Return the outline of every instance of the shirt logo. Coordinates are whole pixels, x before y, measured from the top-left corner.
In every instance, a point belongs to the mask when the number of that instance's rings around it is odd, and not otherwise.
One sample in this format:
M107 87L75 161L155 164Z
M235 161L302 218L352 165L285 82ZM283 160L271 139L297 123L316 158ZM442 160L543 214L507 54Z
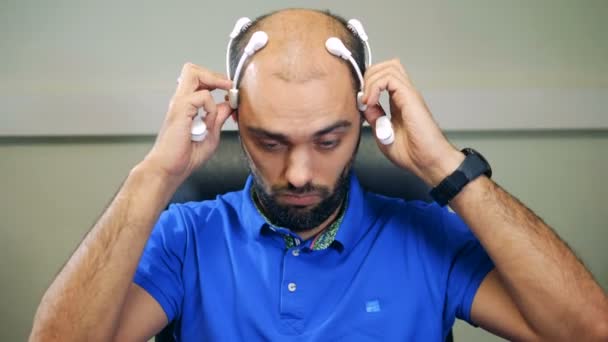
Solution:
M366 312L369 313L379 312L381 311L380 304L378 300L372 300L366 302Z

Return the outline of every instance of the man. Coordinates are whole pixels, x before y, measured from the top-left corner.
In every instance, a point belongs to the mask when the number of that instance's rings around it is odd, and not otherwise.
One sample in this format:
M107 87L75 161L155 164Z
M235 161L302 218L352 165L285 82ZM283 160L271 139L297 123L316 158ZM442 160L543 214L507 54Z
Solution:
M158 138L150 153L132 170L114 200L46 292L35 318L31 340L94 340L145 341L172 321L177 322L176 336L183 340L443 340L457 316L510 340L608 340L608 298L568 247L535 215L486 176L475 177L449 198L454 214L435 204L408 203L363 192L350 169L358 144L363 117L373 125L384 112L377 103L381 91L389 92L395 141L378 147L393 163L416 174L434 188L470 159L447 142L401 64L395 60L372 65L365 73L364 103L369 107L361 114L357 108L350 65L327 52L322 43L330 36L340 37L351 49L357 41L338 17L311 10L278 11L255 22L244 37L259 29L270 36L268 45L249 60L239 86L240 100L238 112L231 110L227 103L214 103L209 91L232 87L226 77L189 63L185 65ZM231 115L237 121L243 148L252 173L243 191L224 195L215 200L174 206L160 215L176 188L194 169L204 164L218 147L222 123ZM208 137L202 142L190 142L190 125L199 108L207 110Z

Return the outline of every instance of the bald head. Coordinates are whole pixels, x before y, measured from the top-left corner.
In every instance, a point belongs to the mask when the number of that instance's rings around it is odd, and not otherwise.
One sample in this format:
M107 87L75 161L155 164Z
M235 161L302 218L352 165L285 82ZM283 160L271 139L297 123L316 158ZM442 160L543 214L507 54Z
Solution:
M354 88L359 87L354 70L342 60L330 54L325 48L325 41L332 36L340 38L352 53L363 73L365 69L364 60L364 47L359 39L354 36L348 29L344 19L328 12L305 9L288 9L271 13L257 18L245 33L236 38L231 49L231 71L235 70L244 48L253 33L260 30L265 31L269 37L268 45L255 55L256 64L267 64L269 68L265 71L285 81L298 83L325 77L330 73L338 71L350 73ZM247 64L251 63L254 58L250 59Z
M259 54L257 60L269 59L276 69L273 75L289 82L305 82L311 79L326 77L330 72L335 64L336 58L328 53L325 48L325 41L332 36L337 36L344 39L347 33L342 23L324 13L308 10L285 10L271 15L260 22L259 29L265 31L272 39L265 50Z

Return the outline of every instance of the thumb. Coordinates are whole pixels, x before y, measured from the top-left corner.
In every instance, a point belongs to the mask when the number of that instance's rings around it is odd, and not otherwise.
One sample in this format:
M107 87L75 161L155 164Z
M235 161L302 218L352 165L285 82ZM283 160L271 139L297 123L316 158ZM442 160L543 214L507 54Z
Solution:
M367 122L374 128L375 128L375 123L378 118L384 115L385 115L385 111L379 103L372 105L368 105L367 109L363 112L363 114Z
M219 132L227 119L234 111L230 106L228 102L224 102L217 105L217 114L214 123L213 128L214 132L219 133Z

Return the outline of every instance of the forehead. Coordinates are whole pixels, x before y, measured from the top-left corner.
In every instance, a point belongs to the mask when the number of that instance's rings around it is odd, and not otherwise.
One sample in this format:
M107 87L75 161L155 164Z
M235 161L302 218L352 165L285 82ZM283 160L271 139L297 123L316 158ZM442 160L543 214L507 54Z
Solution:
M319 64L313 71L316 77L310 77L305 80L285 78L285 69L277 63L273 63L270 59L260 55L249 64L240 86L239 124L252 126L294 137L306 137L340 120L345 120L355 124L359 119L359 113L356 107L356 100L348 69L339 59L331 56L325 65ZM287 72L299 73L298 69Z

